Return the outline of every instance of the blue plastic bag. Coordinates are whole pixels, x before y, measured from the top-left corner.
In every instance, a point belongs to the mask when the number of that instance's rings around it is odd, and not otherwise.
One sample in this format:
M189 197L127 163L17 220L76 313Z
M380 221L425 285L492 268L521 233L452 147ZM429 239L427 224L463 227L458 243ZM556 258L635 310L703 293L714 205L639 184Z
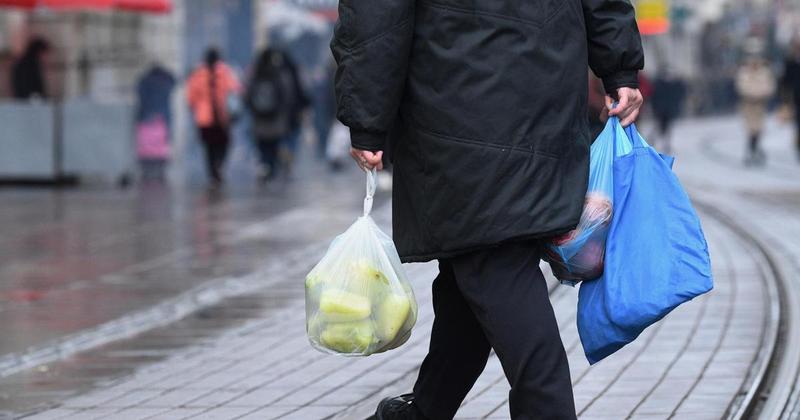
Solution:
M622 127L609 121L591 147L590 160L589 182L583 210L579 223L575 229L565 234L552 239L545 245L544 258L550 265L555 276L565 284L573 285L580 281L596 279L602 275L603 271L606 240L613 215L614 198L613 193L613 164L615 157L631 153L632 148L631 143L626 139Z
M635 339L646 328L661 319L677 306L711 290L713 286L710 259L706 242L698 217L672 169L673 158L660 155L641 138L632 124L625 131L614 129L616 135L624 134L633 147L631 152L616 158L613 165L613 174L615 210L606 244L605 269L602 278L582 283L579 293L577 321L579 333L587 359L593 364L612 354ZM620 127L619 121L614 117L612 123Z

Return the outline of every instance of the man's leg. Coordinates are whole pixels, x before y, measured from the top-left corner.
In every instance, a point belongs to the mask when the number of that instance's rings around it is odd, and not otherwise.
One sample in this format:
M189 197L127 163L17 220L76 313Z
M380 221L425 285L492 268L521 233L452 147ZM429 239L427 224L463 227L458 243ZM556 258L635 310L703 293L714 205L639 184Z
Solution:
M215 140L213 128L209 127L204 128L200 128L200 132L201 138L202 143L205 154L207 170L208 174L212 181L216 182L214 159L213 143Z
M794 112L795 120L795 127L796 145L797 157L800 162L800 102L795 102Z
M455 277L461 292L468 302L500 360L511 387L510 396L511 419L516 420L545 419L549 420L576 419L568 362L549 297L546 283L539 268L540 252L536 244L507 244L498 247L457 257L451 260Z
M435 315L430 342L430 349L422 365L414 390L415 404L426 417L432 420L452 419L467 394L484 369L490 352L490 346L478 322L458 288L454 278L452 266L447 261L440 261L440 272L433 284L433 304Z
M211 143L212 171L212 177L217 182L221 182L223 179L223 169L230 141L229 138L229 134L226 127L213 127L214 133L213 135L214 139Z

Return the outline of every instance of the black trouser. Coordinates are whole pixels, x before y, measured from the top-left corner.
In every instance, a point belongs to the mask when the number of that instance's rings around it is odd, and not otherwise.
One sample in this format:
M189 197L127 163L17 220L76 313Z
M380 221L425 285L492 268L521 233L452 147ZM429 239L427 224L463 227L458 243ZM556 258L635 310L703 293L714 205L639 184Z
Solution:
M257 147L262 165L269 168L269 177L274 177L279 172L279 153L280 139L257 139Z
M555 420L576 418L569 367L548 293L546 282L539 268L540 252L536 244L508 244L502 246L440 261L440 273L433 285L433 303L435 315L429 352L422 365L414 391L416 404L427 417L433 420L453 418L466 395L485 368L491 348L495 349L511 387L509 398L512 419L538 419Z
M796 137L796 145L798 153L800 153L800 102L795 102L794 107L794 112L796 131L795 133Z
M209 174L214 182L222 182L222 169L227 153L230 142L228 128L217 125L209 127L200 127L200 133L206 154L206 160Z

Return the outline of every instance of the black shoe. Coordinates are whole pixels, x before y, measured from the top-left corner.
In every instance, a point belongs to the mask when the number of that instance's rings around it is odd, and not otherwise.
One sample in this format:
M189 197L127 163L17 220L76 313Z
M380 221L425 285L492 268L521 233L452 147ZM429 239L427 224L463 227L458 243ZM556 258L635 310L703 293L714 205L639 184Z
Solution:
M414 394L405 394L400 396L391 398L387 398L381 401L378 406L375 415L366 420L426 420L424 416L416 405L413 404L414 398Z

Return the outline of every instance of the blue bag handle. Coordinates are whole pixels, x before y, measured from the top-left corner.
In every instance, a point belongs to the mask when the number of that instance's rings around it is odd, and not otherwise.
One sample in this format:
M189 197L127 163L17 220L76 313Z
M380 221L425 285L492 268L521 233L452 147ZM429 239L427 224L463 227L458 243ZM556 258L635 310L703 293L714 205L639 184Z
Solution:
M634 122L627 127L625 129L626 134L631 141L634 148L642 148L647 147L646 143L644 142L637 129Z
M643 140L638 131L634 122L627 127L624 127L624 130L627 136L631 143L633 149L640 148L644 148L648 146ZM621 125L619 118L615 116L610 117L610 122L615 125ZM614 136L615 140L614 145L614 156L618 155L617 154L616 135L616 130L614 130ZM619 102L614 102L612 105L612 109L616 108Z

